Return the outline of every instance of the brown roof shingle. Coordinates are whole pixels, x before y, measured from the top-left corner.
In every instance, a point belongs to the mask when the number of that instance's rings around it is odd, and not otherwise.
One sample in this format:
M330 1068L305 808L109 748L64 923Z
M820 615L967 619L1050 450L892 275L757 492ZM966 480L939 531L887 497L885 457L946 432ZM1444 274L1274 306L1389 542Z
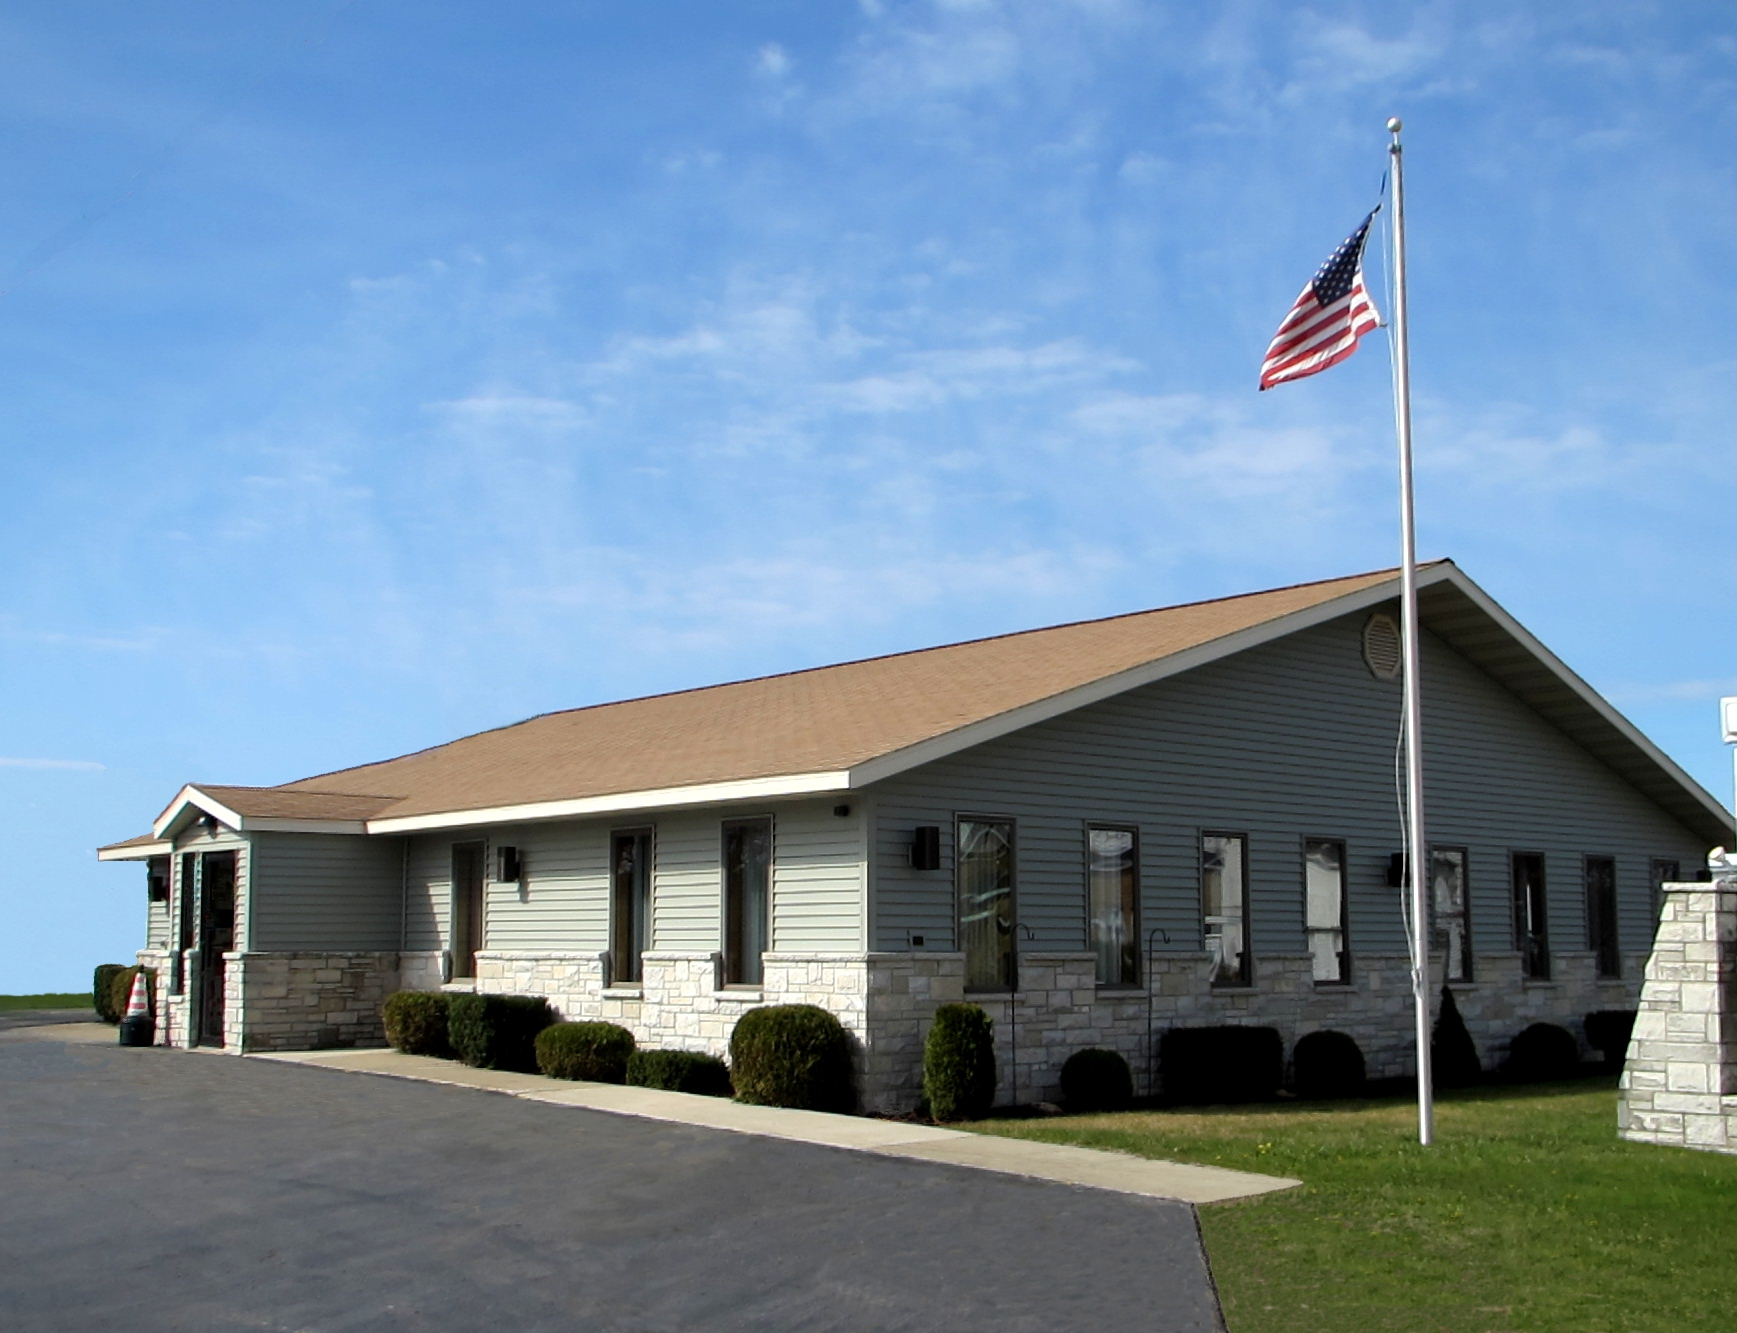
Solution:
M278 814L260 802L329 797L331 814L282 811L285 816L311 818L392 818L502 807L787 775L844 770L1101 679L1396 579L1391 570L1037 630L698 689L547 714L408 755L265 789L200 787L220 801L230 792L239 813Z

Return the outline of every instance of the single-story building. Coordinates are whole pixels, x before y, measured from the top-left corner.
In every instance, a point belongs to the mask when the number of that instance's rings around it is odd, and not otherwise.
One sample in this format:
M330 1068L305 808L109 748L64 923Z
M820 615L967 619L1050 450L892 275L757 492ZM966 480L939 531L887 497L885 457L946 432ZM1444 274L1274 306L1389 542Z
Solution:
M968 997L995 1017L1004 1100L1054 1097L1065 1056L1090 1044L1122 1050L1142 1088L1155 1081L1155 1038L1173 1025L1272 1024L1290 1041L1320 1027L1351 1033L1377 1075L1408 1072L1413 1045L1394 763L1401 712L1398 576L1384 571L535 717L398 758L266 788L188 784L142 836L99 852L148 866L147 963L161 976L160 1039L250 1051L380 1042L379 1003L398 987L546 994L563 1015L622 1022L646 1045L724 1052L734 1022L750 1005L805 1000L834 1010L857 1039L865 1105L902 1110L919 1096L921 1043L935 1005ZM1634 1007L1663 883L1698 865L1730 825L1721 805L1452 564L1443 560L1420 570L1427 812L1436 976L1448 983L1487 1064L1528 1021L1555 1020L1576 1031L1587 1011Z

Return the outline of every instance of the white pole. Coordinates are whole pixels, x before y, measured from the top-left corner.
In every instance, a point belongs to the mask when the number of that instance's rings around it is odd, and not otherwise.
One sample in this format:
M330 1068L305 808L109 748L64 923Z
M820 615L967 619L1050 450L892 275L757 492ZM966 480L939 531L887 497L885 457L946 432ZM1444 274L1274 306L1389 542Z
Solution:
M1423 795L1421 707L1408 344L1402 146L1399 139L1402 123L1397 117L1389 120L1394 216L1394 305L1392 331L1396 353L1396 419L1400 457L1405 737L1407 806L1409 811L1408 856L1412 902L1412 943L1419 1142L1426 1147L1433 1142L1428 887Z

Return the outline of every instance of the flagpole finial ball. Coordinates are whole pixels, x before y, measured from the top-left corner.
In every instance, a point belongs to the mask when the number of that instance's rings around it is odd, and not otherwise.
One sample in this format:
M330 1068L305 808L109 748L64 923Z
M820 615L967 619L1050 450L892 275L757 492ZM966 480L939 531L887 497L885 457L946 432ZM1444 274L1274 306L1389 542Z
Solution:
M1391 133L1398 134L1403 127L1401 119L1397 117L1392 117L1386 122L1386 127Z

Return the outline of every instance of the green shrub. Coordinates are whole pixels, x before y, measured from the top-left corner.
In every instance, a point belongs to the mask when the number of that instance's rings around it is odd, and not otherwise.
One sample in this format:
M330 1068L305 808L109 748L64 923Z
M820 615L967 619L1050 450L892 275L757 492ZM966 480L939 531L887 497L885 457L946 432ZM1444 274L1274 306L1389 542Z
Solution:
M627 1061L626 1079L627 1085L711 1096L730 1096L733 1090L728 1067L722 1059L706 1054L685 1051L635 1050Z
M146 979L146 996L147 1012L154 1015L156 1011L155 994L155 971L134 965L120 968L111 978L110 1005L115 1015L113 1021L118 1023L125 1018L130 1001L134 978L142 972Z
M855 1105L849 1039L835 1015L815 1005L796 1004L758 1007L744 1012L733 1030L730 1045L730 1069L738 1100L756 1104L848 1113Z
M93 1006L100 1021L117 1025L124 1015L124 1004L120 1012L115 1011L113 999L113 980L116 975L127 970L126 965L114 964L97 965L94 972L92 994Z
M1637 1014L1635 1010L1602 1010L1585 1015L1584 1026L1588 1045L1601 1052L1606 1072L1620 1072L1624 1064Z
M542 1074L554 1078L618 1084L625 1083L629 1061L635 1050L635 1039L630 1031L616 1024L599 1021L555 1022L537 1034L534 1042L537 1067Z
M1513 1039L1503 1071L1505 1077L1514 1082L1536 1082L1557 1081L1573 1077L1580 1069L1579 1045L1568 1030L1556 1024L1541 1022L1528 1026Z
M1283 1078L1284 1044L1276 1028L1239 1025L1195 1028L1173 1028L1164 1033L1160 1043L1160 1065L1165 1098L1183 1104L1234 1103L1268 1100L1276 1095Z
M441 992L399 991L387 997L382 1008L386 1040L391 1046L404 1053L450 1058L453 1054L448 1035L448 1015L450 996Z
M448 1035L453 1051L462 1062L473 1067L536 1072L535 1036L555 1020L546 998L538 996L451 994L448 1006Z
M1292 1087L1298 1097L1314 1100L1355 1097L1363 1092L1366 1082L1366 1062L1357 1042L1347 1034L1329 1029L1307 1034L1297 1042L1292 1055Z
M1072 1054L1063 1065L1060 1081L1064 1103L1070 1111L1084 1112L1111 1111L1127 1108L1133 1098L1133 1081L1126 1059L1115 1051L1098 1048L1086 1048Z
M982 1118L993 1104L996 1087L996 1063L993 1039L993 1020L979 1005L955 1003L939 1005L924 1043L924 1091L932 1117L940 1122Z
M1452 990L1444 983L1438 1014L1432 1030L1431 1043L1431 1072L1433 1085L1444 1089L1476 1085L1483 1077L1483 1068L1474 1043L1460 1013Z

